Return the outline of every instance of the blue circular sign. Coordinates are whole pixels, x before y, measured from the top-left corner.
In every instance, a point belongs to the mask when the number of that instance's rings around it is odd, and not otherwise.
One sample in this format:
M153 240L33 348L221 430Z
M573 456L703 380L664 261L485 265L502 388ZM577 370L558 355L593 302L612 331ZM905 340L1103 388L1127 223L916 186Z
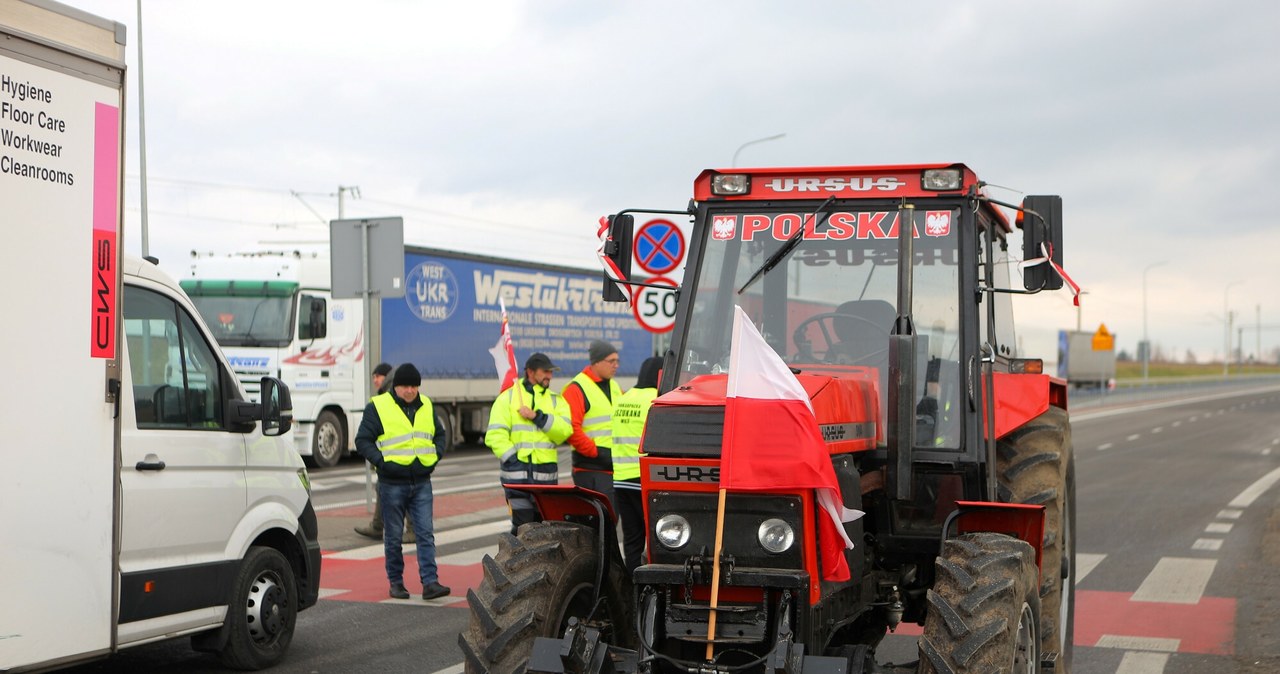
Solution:
M685 244L683 233L674 223L664 219L655 219L641 226L634 238L633 247L637 264L650 274L659 275L672 271L680 264L684 256Z
M424 262L413 268L406 277L405 300L412 315L427 323L439 323L448 319L457 308L459 293L459 286L456 278L449 268L437 262Z

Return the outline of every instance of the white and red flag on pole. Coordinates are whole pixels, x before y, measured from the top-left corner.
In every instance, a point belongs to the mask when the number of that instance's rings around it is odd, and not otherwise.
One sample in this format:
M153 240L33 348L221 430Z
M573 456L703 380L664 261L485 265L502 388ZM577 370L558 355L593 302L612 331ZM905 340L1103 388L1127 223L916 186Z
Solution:
M831 460L806 391L787 365L767 343L740 307L735 306L719 486L728 491L768 491L790 489L813 489L822 512L818 518L818 538L824 579L834 581L849 580L850 572L842 550L854 547L843 526L843 522L852 521L863 515L861 511L845 508Z
M501 381L500 392L504 391L515 383L517 376L517 366L504 300L499 297L502 318L500 335L497 343L489 352L495 361L495 368Z

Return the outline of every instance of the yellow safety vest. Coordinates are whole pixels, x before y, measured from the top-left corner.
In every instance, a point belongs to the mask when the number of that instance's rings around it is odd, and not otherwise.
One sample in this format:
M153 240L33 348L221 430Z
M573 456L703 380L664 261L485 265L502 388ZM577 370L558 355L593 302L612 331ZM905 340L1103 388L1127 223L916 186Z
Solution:
M490 420L485 439L486 444L500 460L504 462L513 457L524 463L553 464L557 462L557 449L572 433L568 403L560 395L535 385L533 395L524 389L523 379L499 395L491 409ZM520 416L518 411L522 404L537 412L542 411L553 419L552 427L544 432L531 421Z
M424 395L419 396L423 404L417 412L412 423L396 401L392 392L376 395L372 400L384 430L375 443L387 462L408 466L416 460L429 468L437 463L438 457L433 439L435 430L432 402Z
M612 419L612 461L615 481L621 481L640 477L640 446L644 427L652 403L657 396L657 388L632 388L614 405Z
M622 398L622 391L615 381L609 379L610 396L606 397L597 382L593 381L585 372L579 372L566 387L577 383L584 393L588 408L582 422L582 429L586 436L594 441L599 451L597 457L590 459L575 452L572 457L573 466L608 471L612 470L611 453L612 437L611 422L613 407L612 402Z

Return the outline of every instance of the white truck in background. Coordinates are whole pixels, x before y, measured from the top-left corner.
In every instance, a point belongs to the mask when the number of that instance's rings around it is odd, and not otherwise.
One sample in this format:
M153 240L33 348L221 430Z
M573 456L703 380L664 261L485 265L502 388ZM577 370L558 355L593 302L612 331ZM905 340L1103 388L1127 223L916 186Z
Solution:
M278 376L293 392L296 450L316 467L331 467L353 449L354 435L371 394L365 374L364 358L382 359L394 366L411 361L423 375L423 391L433 402L437 428L446 429L445 453L457 442L480 442L488 426L489 407L498 393L498 381L491 350L499 337L501 316L499 297L505 298L519 367L534 351L546 352L561 369L555 386L562 386L585 365L591 339L608 339L623 356L617 380L625 387L631 384L642 360L653 353L653 341L625 305L602 302L599 272L413 246L405 246L405 297L373 301L372 337L365 337L362 299L332 299L328 247L309 251L249 251L223 255L195 253L181 284L211 328L235 370L252 396L256 380L265 375Z
M1058 364L1058 376L1067 380L1072 387L1108 390L1114 387L1116 375L1116 355L1114 347L1114 335L1112 335L1111 348L1097 349L1094 343L1097 334L1085 331L1075 331L1059 330Z
M6 355L6 386L0 388L4 432L0 444L0 543L0 602L0 672L44 670L107 656L125 647L181 636L238 669L259 669L279 662L292 640L298 611L314 605L319 593L320 553L305 467L284 436L291 426L289 390L273 377L259 380L260 403L249 400L188 297L155 264L122 254L124 26L49 0L4 0L0 5L0 219L9 240L0 250L0 281L8 290L0 304L12 328L0 332L0 351Z

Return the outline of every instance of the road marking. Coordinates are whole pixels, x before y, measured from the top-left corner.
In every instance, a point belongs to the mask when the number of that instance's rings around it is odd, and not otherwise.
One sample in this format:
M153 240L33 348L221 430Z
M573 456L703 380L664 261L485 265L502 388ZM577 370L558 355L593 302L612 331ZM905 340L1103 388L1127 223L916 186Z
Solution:
M1089 573L1095 569L1098 565L1107 555L1103 554L1077 553L1075 558L1076 568L1076 584L1078 585Z
M439 670L438 670L432 674L460 674L465 671L464 664L461 663L456 665Z
M1168 653L1177 652L1180 644L1180 639L1152 637L1125 636L1106 634L1099 638L1095 647L1112 648L1139 651L1154 651Z
M1245 508L1252 504L1255 500L1278 481L1280 481L1280 469L1279 467L1261 478L1243 491L1233 500L1229 504L1230 507L1237 508Z
M1270 448L1266 448L1262 450L1261 454L1264 456L1270 455L1271 451L1271 449Z
M437 559L437 564L463 566L481 563L485 554L496 558L499 549L496 545L492 545L452 554L441 557Z
M1196 416L1192 416L1189 420L1189 422L1195 422L1199 419L1198 415Z
M1164 671L1169 659L1169 653L1141 652L1126 652L1117 669L1115 674L1160 674Z
M1219 523L1215 522L1207 525L1205 529L1205 533L1228 533L1232 530L1233 526L1231 523Z
M510 520L504 519L450 530L435 534L435 544L437 548L456 543L478 538L494 536L504 531L510 531ZM357 561L365 561L380 558L384 553L384 547L381 543L324 555L326 558ZM403 552L407 556L416 552L416 544L408 544L401 547Z
M1111 443L1105 443L1096 448L1100 451L1104 451L1109 449L1114 445Z
M1216 566L1217 560L1164 557L1156 565L1133 595L1131 601L1185 604L1197 604L1203 595L1205 588Z
M1179 420L1180 421L1175 421L1170 425L1174 428L1176 428L1180 426L1182 422Z
M1206 539L1202 538L1197 540L1192 544L1192 549L1199 550L1217 551L1221 548L1223 541L1222 539Z
M1151 430L1151 433L1155 434L1156 433L1161 433L1163 429L1163 427L1156 427Z
M1221 519L1239 519L1244 511L1235 509L1224 509L1218 513L1217 517Z
M1127 437L1128 442L1129 441L1134 441L1140 438L1140 434L1134 434Z

